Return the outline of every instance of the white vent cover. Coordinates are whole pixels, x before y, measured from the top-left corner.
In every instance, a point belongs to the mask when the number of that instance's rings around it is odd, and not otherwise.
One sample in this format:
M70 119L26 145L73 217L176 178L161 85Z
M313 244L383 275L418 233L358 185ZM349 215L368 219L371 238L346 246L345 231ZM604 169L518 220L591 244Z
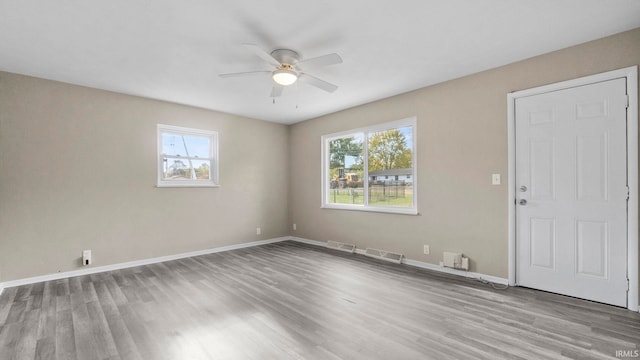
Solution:
M348 244L335 241L328 241L327 243L327 247L333 249L342 251L350 253L354 253L355 251L356 246L352 244Z
M366 248L365 255L369 257L375 258L400 264L402 263L403 254L395 253L381 250L372 248Z

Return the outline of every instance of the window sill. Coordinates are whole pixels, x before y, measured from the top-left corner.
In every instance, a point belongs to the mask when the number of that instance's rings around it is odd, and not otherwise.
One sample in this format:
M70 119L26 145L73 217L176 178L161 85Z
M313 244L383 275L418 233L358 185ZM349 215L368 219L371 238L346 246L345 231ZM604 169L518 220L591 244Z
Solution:
M382 207L376 207L360 205L345 205L329 204L325 204L320 207L323 209L342 210L367 212L386 213L390 214L411 215L415 216L419 215L417 209L413 208L404 208Z
M216 188L221 186L219 184L207 183L175 183L177 184L171 183L160 183L156 184L157 189L158 188Z

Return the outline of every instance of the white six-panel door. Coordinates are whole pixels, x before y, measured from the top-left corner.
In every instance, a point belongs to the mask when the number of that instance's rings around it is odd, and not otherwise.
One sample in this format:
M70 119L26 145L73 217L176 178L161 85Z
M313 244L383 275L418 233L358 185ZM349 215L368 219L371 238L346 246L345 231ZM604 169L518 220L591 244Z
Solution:
M516 281L519 285L621 306L627 306L627 211L626 136L626 80L623 78L515 99L516 188Z

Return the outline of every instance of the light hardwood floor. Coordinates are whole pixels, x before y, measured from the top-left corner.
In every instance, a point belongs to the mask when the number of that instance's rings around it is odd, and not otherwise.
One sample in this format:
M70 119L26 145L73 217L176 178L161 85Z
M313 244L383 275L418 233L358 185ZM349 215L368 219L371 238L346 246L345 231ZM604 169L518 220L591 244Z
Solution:
M522 288L511 288L501 291L476 281L401 265L397 265L294 242L273 244L109 272L5 289L0 299L0 359L360 359L599 359L634 353L640 346L640 314L609 306Z

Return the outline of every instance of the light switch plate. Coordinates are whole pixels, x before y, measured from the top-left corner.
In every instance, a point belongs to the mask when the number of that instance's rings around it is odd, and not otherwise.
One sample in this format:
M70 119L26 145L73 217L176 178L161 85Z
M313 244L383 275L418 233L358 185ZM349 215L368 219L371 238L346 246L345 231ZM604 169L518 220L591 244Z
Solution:
M499 174L492 174L492 185L500 185L501 183L501 175Z

